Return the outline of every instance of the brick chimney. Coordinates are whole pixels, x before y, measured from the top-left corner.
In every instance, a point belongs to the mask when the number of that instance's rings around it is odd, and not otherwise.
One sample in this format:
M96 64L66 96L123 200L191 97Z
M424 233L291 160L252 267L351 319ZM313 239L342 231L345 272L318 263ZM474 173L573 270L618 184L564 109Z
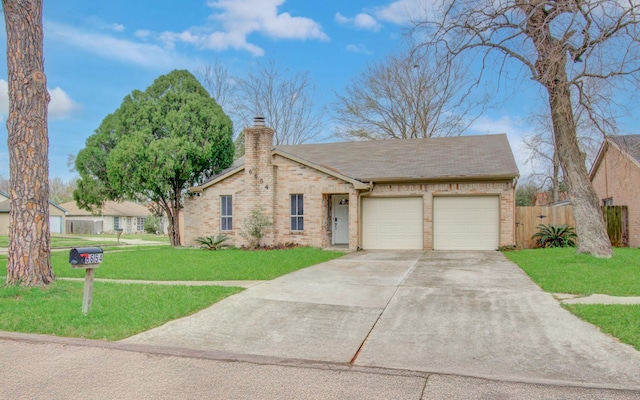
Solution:
M272 154L274 130L266 126L264 117L254 117L254 127L249 127L244 129L245 141L245 190L249 205L248 214L255 208L262 207L262 211L266 214L273 224L274 200L274 171L272 163ZM263 240L264 243L271 244L272 235L268 234Z

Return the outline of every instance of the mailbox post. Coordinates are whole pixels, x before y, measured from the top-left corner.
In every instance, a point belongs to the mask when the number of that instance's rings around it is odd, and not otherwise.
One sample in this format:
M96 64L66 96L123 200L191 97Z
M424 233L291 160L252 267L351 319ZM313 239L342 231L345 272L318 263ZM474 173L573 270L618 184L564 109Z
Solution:
M70 250L69 261L72 268L79 269L85 269L85 278L82 311L85 315L90 311L92 302L93 283L95 270L103 260L103 250L99 247L87 247L85 248L74 248Z

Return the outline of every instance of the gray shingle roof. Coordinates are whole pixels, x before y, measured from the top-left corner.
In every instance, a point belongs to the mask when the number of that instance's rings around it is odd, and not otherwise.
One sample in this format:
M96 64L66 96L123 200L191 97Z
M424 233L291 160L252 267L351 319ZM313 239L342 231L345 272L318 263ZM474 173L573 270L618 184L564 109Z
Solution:
M506 134L496 135L466 136L420 139L349 142L287 146L276 146L278 150L335 171L341 174L364 182L377 181L410 180L426 180L456 178L464 178L517 177L519 173Z
M132 202L126 201L121 202L107 201L104 205L103 210L99 214L107 216L139 217L146 217L150 214L149 210L145 207ZM68 216L88 216L92 215L90 212L79 208L74 200L70 202L64 203L62 205L68 212Z
M506 134L467 136L421 139L385 140L278 146L274 149L284 155L293 156L310 164L326 168L349 178L363 182L374 182L420 180L513 178L520 175ZM244 165L244 156L235 161L230 167L207 180L203 185L213 181Z
M626 152L637 161L640 162L640 135L621 135L617 136L609 136L608 138L614 143L619 146L622 150Z

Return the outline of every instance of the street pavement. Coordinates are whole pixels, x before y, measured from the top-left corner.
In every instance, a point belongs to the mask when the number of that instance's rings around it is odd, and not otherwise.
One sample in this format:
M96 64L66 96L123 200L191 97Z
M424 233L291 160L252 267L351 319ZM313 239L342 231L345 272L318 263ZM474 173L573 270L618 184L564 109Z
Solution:
M640 352L611 338L563 309L552 295L541 291L522 271L497 252L359 252L295 272L269 282L259 283L202 311L116 343L0 333L0 398L223 398L456 399L640 399Z

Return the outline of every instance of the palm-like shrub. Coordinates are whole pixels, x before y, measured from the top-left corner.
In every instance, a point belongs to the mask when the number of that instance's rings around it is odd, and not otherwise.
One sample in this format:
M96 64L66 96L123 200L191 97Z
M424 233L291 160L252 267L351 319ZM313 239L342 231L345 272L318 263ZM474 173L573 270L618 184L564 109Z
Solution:
M562 247L575 247L576 245L575 240L577 236L574 228L566 224L558 225L547 225L541 224L536 227L540 230L531 237L535 239L537 247L545 248Z
M212 250L216 250L222 247L224 242L228 240L229 238L227 235L219 234L216 236L199 237L195 240L201 245L200 247L204 249Z

